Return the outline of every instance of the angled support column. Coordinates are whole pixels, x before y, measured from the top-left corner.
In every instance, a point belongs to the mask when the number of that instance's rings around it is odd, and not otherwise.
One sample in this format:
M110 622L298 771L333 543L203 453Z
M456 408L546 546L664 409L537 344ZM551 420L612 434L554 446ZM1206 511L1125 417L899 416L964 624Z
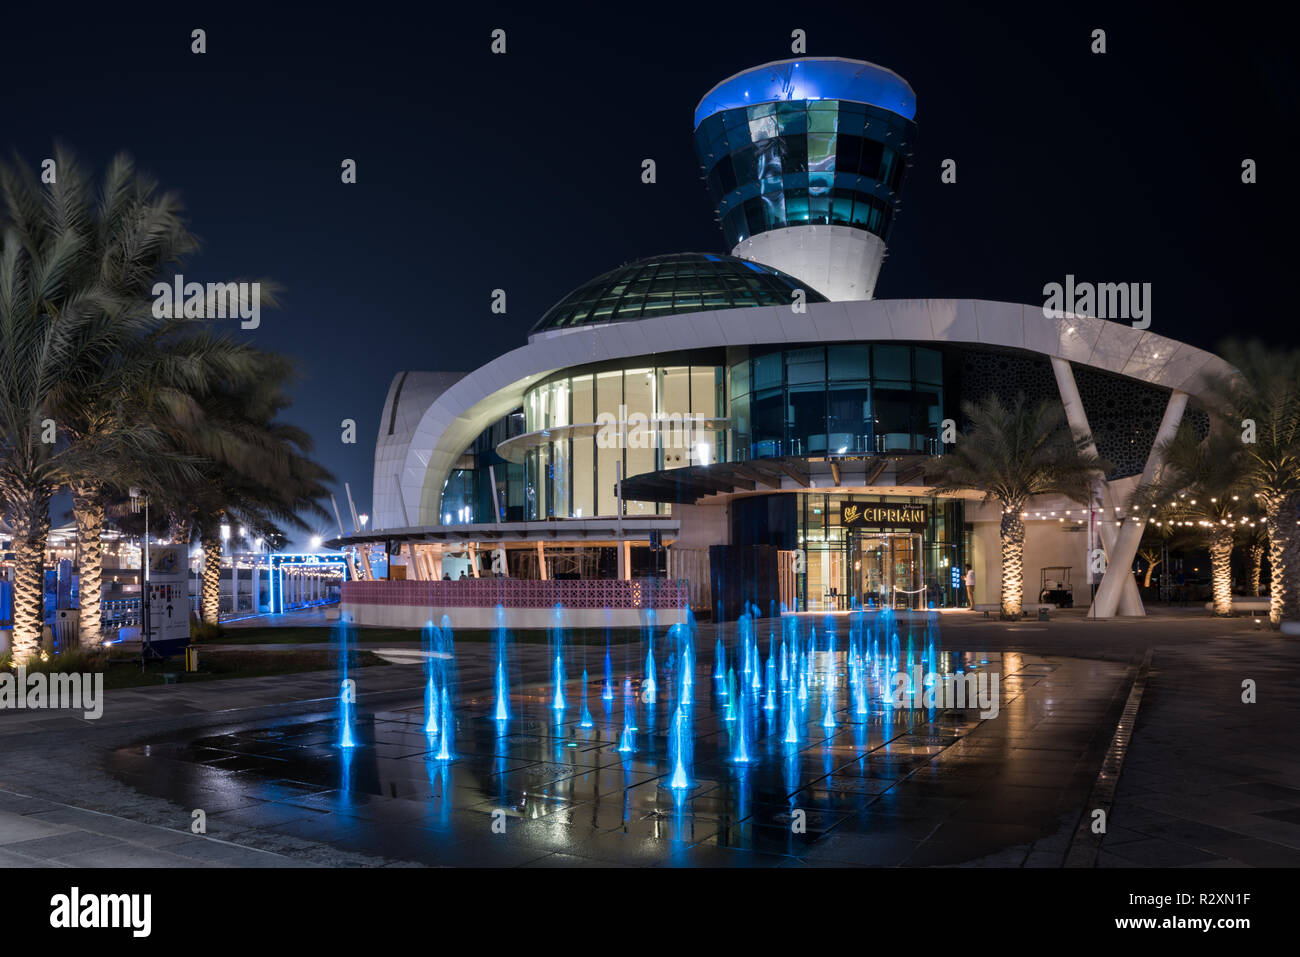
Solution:
M1091 437L1091 431L1071 367L1067 359L1052 357L1051 362L1070 428L1076 439L1085 436ZM1120 610L1123 615L1140 616L1145 614L1136 582L1130 574L1120 596ZM1103 517L1107 509L1113 518L1115 511L1110 486L1102 474L1098 474L1096 486L1103 509ZM1108 556L1114 556L1117 529L1103 521L1099 522L1098 529L1104 547ZM1085 450L1096 456L1097 448L1091 438ZM1096 617L1095 605L1089 616ZM1108 569L1112 563L1108 560Z
M1145 520L1124 521L1116 538L1114 548L1110 551L1107 569L1094 601L1095 617L1113 617L1117 612L1124 613L1121 599L1125 582L1135 586L1132 566L1145 526ZM1138 486L1149 484L1156 479L1163 464L1162 446L1173 438L1181 421L1189 397L1186 393L1174 390L1171 395Z

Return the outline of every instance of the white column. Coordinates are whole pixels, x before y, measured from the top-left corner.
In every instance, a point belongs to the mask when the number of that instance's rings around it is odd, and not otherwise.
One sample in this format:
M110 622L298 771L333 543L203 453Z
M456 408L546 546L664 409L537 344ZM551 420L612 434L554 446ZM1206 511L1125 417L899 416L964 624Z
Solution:
M1052 357L1051 362L1069 426L1076 439L1087 436L1090 440L1085 450L1094 455L1098 455L1095 442L1091 440L1091 430L1070 364L1064 358ZM1116 513L1110 485L1101 474L1097 482L1102 508L1102 518L1097 525L1107 556L1114 556L1117 528L1105 522L1107 514L1113 520ZM1145 614L1136 582L1132 575L1128 575L1120 596L1120 610L1123 615L1140 616ZM1088 555L1087 562L1091 564L1092 556ZM1095 608L1089 615L1095 616Z
M1093 604L1092 617L1110 617L1123 612L1121 601L1125 581L1136 587L1131 565L1137 553L1145 526L1145 516L1138 520L1126 519L1120 528L1113 547L1110 551L1106 571ZM1175 390L1171 394L1160 426L1142 474L1139 486L1147 485L1156 479L1163 464L1162 446L1174 437L1186 406L1188 394Z

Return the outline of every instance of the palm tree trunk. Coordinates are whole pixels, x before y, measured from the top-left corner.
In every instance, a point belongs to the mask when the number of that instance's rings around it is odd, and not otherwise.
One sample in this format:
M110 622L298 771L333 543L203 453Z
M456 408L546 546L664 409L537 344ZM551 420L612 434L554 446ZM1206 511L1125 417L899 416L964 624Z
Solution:
M220 537L214 537L206 532L202 532L200 538L203 555L203 566L201 588L200 616L203 623L215 625L219 623L220 597L221 555L222 544Z
M45 603L44 582L45 556L50 525L49 508L51 493L47 487L22 484L6 488L13 528L14 572L13 623L11 651L13 663L20 664L39 653L45 619Z
M1269 542L1270 577L1270 623L1275 627L1284 621L1300 621L1300 536L1297 532L1297 517L1300 513L1300 495L1269 497L1266 507Z
M1211 573L1213 608L1214 614L1222 616L1230 615L1232 611L1231 572L1231 556L1233 548L1233 526L1216 526L1210 541L1209 548L1211 563Z
M93 481L81 481L72 486L74 518L78 530L80 628L82 641L97 646L100 640L103 567L102 533L105 515L101 484Z
M1020 619L1022 613L1023 593L1023 556L1025 536L1025 527L1018 507L1004 510L1001 519L1001 572L1002 584L1000 617L1004 620Z
M1251 596L1258 597L1261 593L1262 565L1265 550L1265 543L1257 541L1252 541L1248 549L1249 563L1249 586Z

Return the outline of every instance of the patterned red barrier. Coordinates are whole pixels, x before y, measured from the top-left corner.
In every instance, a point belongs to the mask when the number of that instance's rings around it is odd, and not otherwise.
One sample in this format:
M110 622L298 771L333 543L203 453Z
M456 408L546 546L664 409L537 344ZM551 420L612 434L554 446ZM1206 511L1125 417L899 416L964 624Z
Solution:
M686 580L644 579L622 580L540 580L483 578L452 581L397 580L393 581L350 581L342 584L342 599L345 604L396 605L430 607L490 608L500 605L506 608L549 608L558 603L567 608L656 609L680 609L689 606L689 584Z

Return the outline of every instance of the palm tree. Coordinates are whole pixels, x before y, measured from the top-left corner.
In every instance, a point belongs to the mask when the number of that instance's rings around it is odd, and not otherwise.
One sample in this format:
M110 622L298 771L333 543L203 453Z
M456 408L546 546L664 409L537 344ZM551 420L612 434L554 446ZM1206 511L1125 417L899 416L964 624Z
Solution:
M203 555L200 612L202 622L214 624L219 620L221 525L242 524L269 541L282 538L284 526L306 531L302 513L328 517L320 499L328 496L333 476L309 457L313 445L308 433L277 418L288 405L284 387L292 371L284 358L261 352L252 358L257 372L245 379L234 379L177 409L172 420L181 425L171 437L178 451L197 457L204 463L194 481L153 488L156 499L166 509L174 526L197 532Z
M997 502L1001 507L1001 619L1020 618L1023 600L1024 510L1031 497L1059 493L1078 503L1089 501L1095 473L1106 469L1106 463L1086 450L1092 440L1088 435L1075 439L1068 428L1062 404L1048 399L1031 409L1021 393L1009 408L993 393L978 404L963 402L962 411L969 423L950 452L929 460L926 476L935 476L934 493L947 493L969 490L984 491L986 502Z
M0 448L0 485L21 530L28 563L14 589L24 622L15 621L15 648L31 654L42 623L39 570L29 556L44 553L49 495L59 484L71 489L78 532L83 626L97 632L102 585L102 532L105 502L114 489L140 483L145 473L181 481L192 477L193 462L167 444L165 418L179 396L204 391L214 381L249 373L249 346L198 329L194 322L154 316L150 299L154 283L172 263L198 246L180 220L180 202L140 175L125 155L112 160L97 196L72 155L56 150L57 182L44 187L21 162L0 167L6 210L6 251L12 250L9 287L22 290L20 271L48 277L39 295L24 307L17 299L0 304L12 335L3 342L12 367L42 362L48 373L33 380L30 389L5 397L7 447ZM44 450L23 451L23 420L42 422ZM33 303L70 314L63 323L46 324Z
M50 500L57 487L96 467L94 450L70 444L53 414L67 398L91 387L123 337L139 331L147 314L125 307L102 282L85 282L86 255L93 242L85 219L83 183L70 162L45 195L24 187L20 174L0 166L0 185L4 192L3 237L0 241L0 489L14 529L15 556L13 658L20 663L37 652L44 621L43 574ZM149 238L127 228L142 245Z
M1266 521L1248 521L1248 529L1245 534L1245 541L1248 559L1247 575L1249 594L1254 597L1261 596L1262 569L1263 561L1268 545L1268 529Z
M1243 456L1243 485L1253 489L1253 496L1265 513L1270 571L1270 622L1276 627L1283 621L1300 621L1300 350L1282 351L1254 341L1246 343L1228 342L1219 351L1239 374L1216 382L1214 399L1226 421L1239 430Z
M1182 423L1172 439L1160 446L1164 464L1157 479L1136 489L1130 500L1130 506L1148 522L1193 531L1208 544L1211 562L1211 583L1214 614L1227 616L1232 613L1231 559L1236 531L1247 519L1248 496L1244 499L1242 449L1240 441L1215 420L1208 436L1202 440L1191 422Z
M1143 588L1149 589L1151 585L1151 579L1156 567L1162 563L1163 559L1160 552L1153 548L1144 548L1139 551L1139 556L1148 563L1144 573Z

